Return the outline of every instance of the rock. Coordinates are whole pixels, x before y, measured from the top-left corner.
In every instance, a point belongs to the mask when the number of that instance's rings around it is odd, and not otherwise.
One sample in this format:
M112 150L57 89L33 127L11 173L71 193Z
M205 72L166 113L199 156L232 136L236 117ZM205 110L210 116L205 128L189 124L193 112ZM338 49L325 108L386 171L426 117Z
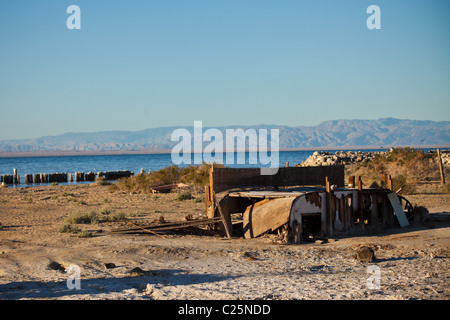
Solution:
M47 268L51 270L55 270L63 272L65 272L65 267L59 263L55 261L51 261L53 262L50 262Z
M426 275L427 278L434 278L438 277L438 274L435 272L428 272Z
M107 269L111 269L116 267L117 266L113 263L104 263L104 264L106 268Z
M141 276L145 274L145 270L144 272L141 268L138 267L136 267L127 272L132 276Z
M374 262L376 259L373 249L369 247L363 246L358 249L355 255L355 259L356 259L361 262L366 263Z
M346 152L342 151L337 151L333 154L327 152L319 151L315 151L313 154L300 164L296 165L304 167L307 166L317 166L342 164L346 165L354 163L358 163L371 160L375 158L379 154L384 154L384 152L363 152L359 151L355 152L351 151Z

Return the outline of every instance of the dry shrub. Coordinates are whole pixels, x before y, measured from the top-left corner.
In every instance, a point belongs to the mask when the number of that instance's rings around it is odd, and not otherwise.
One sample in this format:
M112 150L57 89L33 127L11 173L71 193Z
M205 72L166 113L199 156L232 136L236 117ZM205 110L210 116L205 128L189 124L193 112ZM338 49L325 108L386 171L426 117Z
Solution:
M66 218L66 222L69 224L90 224L97 223L99 222L99 218L96 212L95 211L92 211L88 212L75 212L71 214Z
M417 150L407 147L405 148L393 148L385 153L376 156L373 160L362 163L352 167L348 171L348 175L360 176L367 186L374 182L381 184L381 174L390 174L392 178L394 192L401 188L403 194L410 194L416 192L416 186L419 181L435 181L439 180L439 168L436 154L432 153L425 153L421 150Z
M113 192L119 190L128 192L145 193L150 193L152 187L170 184L180 183L181 182L189 185L195 188L200 189L209 184L209 174L211 166L212 165L204 163L200 165L193 165L182 168L178 166L174 165L146 174L142 174L118 180L117 182L110 186L110 191ZM214 164L217 167L223 167L223 165Z

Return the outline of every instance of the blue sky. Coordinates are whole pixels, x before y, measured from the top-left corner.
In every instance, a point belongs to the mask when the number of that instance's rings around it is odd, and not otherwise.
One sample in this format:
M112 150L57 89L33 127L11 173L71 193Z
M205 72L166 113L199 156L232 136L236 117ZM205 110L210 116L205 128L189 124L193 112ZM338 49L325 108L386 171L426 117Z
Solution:
M151 127L193 125L194 120L202 120L205 127L236 125L270 124L291 126L314 125L326 120L339 119L375 119L385 117L423 120L450 121L450 1L402 0L389 1L375 0L323 0L319 1L283 0L150 0L113 1L93 0L48 1L0 0L0 139L31 138L68 132L90 132L112 130L139 130ZM366 27L367 7L374 4L381 8L381 30L370 30ZM66 8L73 3L81 8L81 30L68 30Z

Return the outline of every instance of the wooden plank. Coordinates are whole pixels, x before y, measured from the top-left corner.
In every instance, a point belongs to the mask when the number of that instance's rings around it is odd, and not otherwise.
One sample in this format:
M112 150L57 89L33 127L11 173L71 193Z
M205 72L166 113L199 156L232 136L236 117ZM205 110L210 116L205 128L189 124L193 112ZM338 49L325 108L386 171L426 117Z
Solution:
M159 192L161 193L170 192L172 189L177 188L186 187L187 185L183 183L177 183L175 184L165 185L154 187L151 188L152 192L155 193Z
M364 220L363 222L364 215L364 211L363 192L363 184L360 176L358 176L358 182L357 180L358 188L358 226L362 229L360 230L364 230Z
M113 233L132 233L144 230L164 231L168 230L179 229L188 227L205 225L215 223L221 221L220 217L209 219L201 219L188 221L184 221L169 223L162 223L152 224L145 226L139 226L135 225L134 227L130 228L125 228L117 229L110 231Z
M323 185L326 176L328 176L330 183L342 187L344 186L344 170L345 166L341 165L333 166L305 167L285 167L279 168L277 173L273 175L261 175L261 168L214 168L210 173L210 185L216 193L230 189L236 188L257 187L272 187L295 186L312 186Z
M210 187L208 185L206 186L205 187L205 212L208 213L208 209L211 205L212 204L210 196L210 190L209 192ZM206 214L207 216L209 215L207 214Z
M388 198L391 204L394 211L394 214L399 222L402 228L408 226L409 224L408 220L405 214L399 199L396 193L395 192L391 192L388 194Z
M213 197L215 205L217 208L219 213L226 232L227 237L230 238L231 238L232 232L232 227L231 220L229 214L226 215L228 216L225 216L220 204L216 199L215 195L214 193Z
M307 191L274 191L268 190L266 191L244 191L232 192L227 195L230 197L238 197L255 198L259 198L263 199L268 198L292 197L296 197L307 193Z
M371 213L370 226L373 227L377 226L378 222L378 197L377 193L374 193L370 195L371 203Z
M437 149L438 162L439 166L440 174L441 184L444 185L445 183L444 169L443 168L441 156L440 151L440 149Z
M332 194L330 181L328 176L325 177L326 204L326 216L325 227L326 233L329 237L333 236L333 212L331 204L332 198Z
M244 214L244 218L243 225L245 238L254 238L268 231L273 231L278 228L289 222L292 204L295 200L295 198L289 197L290 198L266 199L258 202L248 207L247 208Z
M355 176L349 176L348 179L348 187L350 188L354 188L355 186Z
M353 227L353 219L354 221L353 214L353 194L349 194L346 198L346 207L345 214L346 216L344 220L345 220L345 227L347 231L352 227Z
M387 174L381 174L380 177L381 184L381 188L386 188L387 186Z

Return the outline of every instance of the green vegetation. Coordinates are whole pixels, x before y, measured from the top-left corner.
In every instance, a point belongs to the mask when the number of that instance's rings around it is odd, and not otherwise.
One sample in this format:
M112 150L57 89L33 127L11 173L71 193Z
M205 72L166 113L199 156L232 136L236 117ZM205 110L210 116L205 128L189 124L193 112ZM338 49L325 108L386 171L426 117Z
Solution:
M70 224L64 224L59 230L60 233L66 233L75 234L80 238L85 238L92 237L92 233L88 231L83 231L81 230L77 227Z
M112 184L103 177L98 177L96 180L96 184L100 186L104 186Z
M114 212L114 210L107 208L103 208L98 213L94 211L84 212L75 212L71 214L66 218L66 222L70 224L93 224L101 222L111 222L118 221L126 219L126 214L122 212Z
M75 234L81 238L87 238L92 236L92 233L88 231L83 231L78 227L71 224L93 224L103 222L112 222L124 220L128 217L124 212L116 212L108 208L104 208L98 213L94 211L84 212L75 212L69 215L66 219L66 224L62 226L59 230L60 233L68 233ZM130 215L134 216L143 215L139 212Z
M70 224L64 224L59 230L60 233L77 233L82 231L77 227Z
M176 198L176 200L180 201L192 199L193 198L190 191L184 191L180 193L179 193Z
M97 223L99 222L99 218L96 212L95 211L91 211L89 212L75 212L66 218L66 222L70 224L88 224Z
M450 193L450 183L447 182L446 184L441 187L443 193Z
M77 236L80 238L87 238L92 237L92 233L88 231L81 231L77 233Z

